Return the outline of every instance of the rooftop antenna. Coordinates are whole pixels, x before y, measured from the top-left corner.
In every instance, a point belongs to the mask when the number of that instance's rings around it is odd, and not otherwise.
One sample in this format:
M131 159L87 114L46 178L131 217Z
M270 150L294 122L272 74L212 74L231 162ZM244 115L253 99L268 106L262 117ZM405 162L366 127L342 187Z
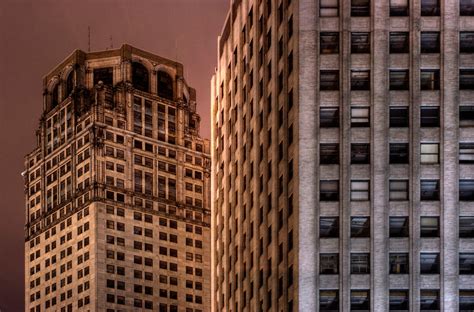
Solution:
M90 45L91 47L90 41L91 35L90 30L90 26L88 26L88 52L90 52Z
M178 61L178 38L176 38L175 41L175 48L176 56L175 60Z
M110 48L113 49L113 38L111 34L110 37Z

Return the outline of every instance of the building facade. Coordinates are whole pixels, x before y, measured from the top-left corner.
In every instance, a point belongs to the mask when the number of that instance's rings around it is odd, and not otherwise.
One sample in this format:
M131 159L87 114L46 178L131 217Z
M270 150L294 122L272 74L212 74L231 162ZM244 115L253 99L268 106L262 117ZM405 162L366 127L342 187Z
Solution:
M212 190L212 280L212 311L473 311L474 307L474 7L473 1L389 0L385 1L353 0L234 0L218 41L218 66L212 81Z
M44 77L43 112L37 134L37 147L26 156L24 173L26 206L25 233L25 311L128 311L137 310L202 312L210 310L210 171L209 142L199 136L200 118L196 112L196 93L183 78L183 65L124 44L120 49L87 53L77 50Z

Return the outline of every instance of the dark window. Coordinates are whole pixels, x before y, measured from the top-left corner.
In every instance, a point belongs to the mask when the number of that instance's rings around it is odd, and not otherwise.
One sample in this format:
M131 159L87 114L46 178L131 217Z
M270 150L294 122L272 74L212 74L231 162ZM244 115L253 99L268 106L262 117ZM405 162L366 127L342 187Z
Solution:
M351 290L351 305L350 307L351 311L357 311L361 310L366 311L370 311L370 290Z
M409 10L408 0L390 0L390 16L408 16L409 14Z
M474 290L459 290L459 311L462 312L470 312L474 311Z
M459 180L459 200L462 201L474 201L474 180Z
M473 53L474 51L474 32L460 32L460 41L459 45L460 53Z
M421 253L420 256L420 273L423 274L439 274L440 270L440 262L439 253Z
M409 254L407 253L390 253L389 258L389 273L392 274L408 274L409 272Z
M339 181L337 180L323 180L325 181L320 181L320 201L338 201L339 199Z
M173 80L171 76L167 73L163 71L158 71L157 76L157 87L158 95L161 97L171 100L173 100Z
M424 69L426 70L421 70L420 77L420 89L423 90L439 90L440 88L440 74L439 70L435 69L429 69L431 70Z
M461 69L459 73L459 88L462 90L474 90L474 69Z
M149 92L149 73L146 67L142 64L137 62L133 62L132 65L132 77L133 87L141 91L148 92Z
M459 219L459 237L462 238L474 238L474 216L460 216Z
M460 15L463 16L474 16L474 1L472 0L460 0Z
M420 126L423 127L439 127L440 123L440 116L439 107L435 106L422 106L420 109Z
M370 71L368 70L352 70L351 73L351 90L370 90Z
M337 217L321 217L320 220L320 238L335 238L339 237L339 218Z
M351 274L370 274L370 254L368 253L351 253Z
M351 217L351 237L370 237L370 218L368 217Z
M421 180L420 183L420 200L425 201L435 200L439 200L440 198L440 187L439 180Z
M351 35L351 53L355 54L356 53L370 53L370 33L364 32L352 32Z
M56 107L59 103L59 83L57 83L53 88L53 89L51 93L51 108L52 108Z
M338 274L338 269L339 265L338 261L338 255L337 253L329 254L321 253L320 256L320 274Z
M389 220L389 236L392 237L398 237L396 238L404 237L408 237L409 235L409 218L407 217L390 217Z
M323 91L339 90L339 71L337 70L321 70L320 73L320 90Z
M351 16L355 17L362 16L370 16L370 1L368 0L351 0Z
M354 106L356 107L351 107L351 127L369 127L370 125L370 108L368 107L362 107Z
M353 143L355 144L351 144L351 164L369 164L370 162L370 144L366 143L361 144L357 143Z
M339 291L337 290L320 290L319 297L319 311L339 311Z
M339 164L339 144L337 143L327 143L323 144L320 144L320 164Z
M439 233L440 229L439 224L439 217L421 217L420 220L420 237L439 237Z
M409 125L409 112L408 107L400 106L391 106L389 111L390 117L390 127L408 127Z
M390 32L390 53L408 53L409 51L409 33L407 32Z
M438 32L421 32L421 53L439 53L440 51L440 33Z
M409 311L409 294L408 290L390 290L389 295L389 311Z
M459 256L459 274L466 275L473 275L474 273L474 253L460 253Z
M339 33L337 32L321 32L320 37L320 53L323 54L335 54L339 53Z
M409 197L408 180L390 180L389 183L389 200L392 201L404 201L409 199Z
M72 93L74 86L74 71L71 71L68 76L66 80L66 90L65 97L67 97Z
M407 143L390 143L390 159L389 157L390 164L405 164L409 163L409 144Z
M321 107L320 110L320 127L325 127L323 128L330 127L339 127L339 108L335 107Z
M320 16L323 17L337 17L338 15L338 0L321 0L320 3Z
M409 70L390 70L389 74L390 84L390 90L409 90Z
M459 163L462 164L470 164L474 163L474 143L459 143Z
M439 16L440 14L440 1L438 0L421 0L421 16Z
M432 311L439 311L440 307L440 305L439 290L429 290L423 289L421 290L420 291L420 310L425 311L427 310Z
M113 69L112 67L109 67L105 68L98 68L93 70L93 75L94 85L98 84L100 80L101 81L106 85L112 86L113 84Z

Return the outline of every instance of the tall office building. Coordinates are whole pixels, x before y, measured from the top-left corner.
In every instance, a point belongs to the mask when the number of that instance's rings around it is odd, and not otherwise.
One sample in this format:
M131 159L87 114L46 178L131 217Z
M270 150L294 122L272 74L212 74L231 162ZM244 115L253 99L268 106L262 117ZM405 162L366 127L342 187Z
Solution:
M26 156L24 173L26 205L25 250L25 311L135 311L140 310L192 312L208 311L210 307L210 176L209 142L199 136L200 117L196 114L196 93L183 79L183 65L124 44L120 49L87 53L77 50L44 77L44 108L37 134L37 147Z
M470 0L320 0L233 0L218 43L218 66L212 81L212 188L216 190L212 195L212 311L474 311L474 2Z

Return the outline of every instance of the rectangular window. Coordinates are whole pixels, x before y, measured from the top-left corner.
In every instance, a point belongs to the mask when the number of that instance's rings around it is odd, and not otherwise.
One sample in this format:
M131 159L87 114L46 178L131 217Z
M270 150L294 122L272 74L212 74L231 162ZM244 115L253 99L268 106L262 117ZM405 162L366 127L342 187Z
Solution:
M409 90L409 70L390 70L389 74L390 86L390 90Z
M409 144L407 143L390 143L389 147L390 149L390 153L389 160L390 164L405 164L409 163Z
M439 221L439 217L430 217L424 216L420 218L420 237L439 237L440 226Z
M439 144L437 143L421 143L420 146L421 147L420 162L422 164L438 164L439 162Z
M320 54L335 54L339 53L339 33L337 32L321 32L320 37Z
M474 201L474 180L459 180L459 200L462 201Z
M431 290L421 289L420 292L420 310L423 311L439 311L440 307L440 303L439 290Z
M355 54L364 53L370 53L370 33L366 32L352 32L351 35L351 53Z
M420 109L420 126L423 127L439 127L440 123L440 112L439 107L435 106L422 106Z
M459 219L459 237L462 238L474 238L474 216L460 216Z
M409 291L407 290L390 290L389 293L389 311L409 311Z
M351 70L351 90L370 90L370 71L368 70Z
M393 238L408 237L409 235L409 218L407 217L389 217L389 237Z
M421 32L421 53L439 53L440 51L440 33L438 32Z
M339 127L339 108L337 107L320 107L320 127L324 128Z
M420 89L422 90L426 90L431 91L440 89L440 73L438 69L422 69L420 75Z
M423 274L439 274L440 270L440 262L439 253L421 253L420 256L420 273Z
M409 33L407 32L390 32L389 42L390 46L390 53L408 53L410 45L409 44Z
M459 107L459 126L462 127L470 127L474 126L474 106L468 106L464 105Z
M365 201L370 200L370 182L367 180L352 180L351 183L351 201Z
M408 180L390 180L389 183L389 200L392 201L405 201L409 199L409 189Z
M461 53L474 53L474 32L460 32L459 45L460 54Z
M368 217L351 217L351 237L370 237L370 218Z
M368 253L351 253L351 274L370 274L370 254Z
M328 254L321 253L320 256L320 274L338 274L339 261L338 260L338 253Z
M459 290L459 310L465 312L470 311L474 311L474 290Z
M421 16L439 16L440 14L440 1L438 0L421 0Z
M390 0L390 16L408 16L409 14L409 10L408 0Z
M339 144L337 143L324 143L320 144L320 164L339 164Z
M460 90L473 90L474 88L474 69L460 69L459 74L459 86Z
M337 290L320 290L319 303L319 310L322 311L338 311L339 309L339 291ZM289 308L288 311L292 311Z
M354 143L352 144L351 145L351 164L369 164L370 162L370 144L368 143Z
M409 254L407 253L390 253L389 258L389 273L392 274L408 274L409 272Z
M370 108L368 107L362 107L355 106L351 107L351 127L369 127L370 125Z
M335 238L339 237L339 218L337 217L321 217L320 220L320 229L319 227L320 233L319 233L320 238Z
M339 181L337 180L323 180L321 181L320 182L320 201L338 201L339 199Z
M320 17L337 17L338 15L338 0L320 0Z
M370 16L370 1L368 0L351 0L351 16L354 17L359 17Z
M361 310L366 311L370 311L370 290L351 290L351 300L350 307L351 311L357 311Z
M460 0L460 15L463 16L474 16L474 2L471 0Z
M420 200L424 201L428 201L439 200L440 198L440 185L439 180L421 180L420 183Z
M320 90L323 91L330 91L339 90L339 71L337 70L321 70L320 73Z
M408 107L404 106L391 106L389 110L389 115L390 121L389 119L390 126L391 128L408 127L409 125L409 112Z

